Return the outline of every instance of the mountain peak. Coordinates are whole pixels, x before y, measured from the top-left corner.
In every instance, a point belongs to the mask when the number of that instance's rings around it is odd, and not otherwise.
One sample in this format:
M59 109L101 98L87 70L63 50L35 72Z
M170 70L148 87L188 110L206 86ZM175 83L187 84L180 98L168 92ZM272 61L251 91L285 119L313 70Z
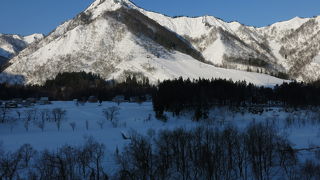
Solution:
M34 84L40 84L62 72L72 72L83 71L98 74L106 80L113 79L121 80L131 74L136 74L142 77L149 77L152 82L181 76L191 78L232 77L233 80L240 80L241 74L247 77L248 82L256 82L257 73L244 73L240 71L220 69L212 65L234 69L252 71L261 73L281 75L296 79L301 77L305 79L317 79L320 75L315 74L320 71L320 65L314 68L313 57L320 54L319 38L320 23L311 21L307 23L308 19L296 18L288 21L280 22L264 28L249 27L236 22L226 22L213 16L189 17L178 17L174 18L161 14L145 10L137 6L129 0L95 0L86 10L58 27L45 38L38 43L34 43L11 59L3 72L8 75L0 76L4 81ZM310 71L305 71L304 64L308 64ZM37 39L36 35L24 39ZM303 66L299 59L305 59ZM297 58L304 54L304 58ZM304 72L313 72L308 75ZM10 49L4 46L4 50ZM22 81L20 76L25 77Z
M91 12L93 16L92 16L93 18L97 17L103 13L107 11L114 11L121 8L136 8L136 7L131 1L127 0L95 0L87 9L85 12Z
M37 34L33 34L26 36L24 36L23 39L27 44L30 44L36 41L39 41L44 38L44 35L43 34L39 34L35 33Z

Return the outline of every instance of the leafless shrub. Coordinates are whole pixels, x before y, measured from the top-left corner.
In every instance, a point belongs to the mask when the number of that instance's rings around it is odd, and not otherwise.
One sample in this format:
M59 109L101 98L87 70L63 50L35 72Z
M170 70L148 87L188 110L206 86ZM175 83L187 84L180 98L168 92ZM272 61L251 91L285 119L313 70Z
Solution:
M23 167L28 168L30 164L31 159L37 154L37 151L33 149L33 147L29 144L24 144L26 145L22 145L18 151L19 155L21 155L21 159L23 163L22 164Z
M63 120L65 120L66 112L67 111L60 109L62 108L56 108L52 110L52 115L53 119L57 126L57 129L60 130L61 126Z
M29 109L31 110L27 110L25 111L24 122L24 128L27 130L25 131L29 131L29 127L31 122L34 121L34 123L37 119L36 116L36 111L37 113L36 109Z
M86 130L89 130L89 121L87 120L86 119L85 124Z
M40 109L40 118L37 118L39 119L35 121L34 124L43 131L44 131L45 125L46 122L49 121L50 121L50 111L46 109L42 109L41 111Z
M76 123L74 122L72 122L68 125L70 125L73 131L75 131L76 125Z
M106 120L102 119L100 120L98 120L97 123L101 130L103 129L106 122Z
M110 107L106 109L103 110L103 113L106 119L107 120L111 122L113 126L113 127L117 127L118 125L118 121L117 117L119 114L120 108L115 106L111 106L113 107Z
M0 107L0 123L5 123L7 119L9 112L10 114L10 109L8 108L4 105L5 106Z
M11 117L8 119L8 123L10 127L10 132L12 133L15 126L16 126L18 119L13 117Z

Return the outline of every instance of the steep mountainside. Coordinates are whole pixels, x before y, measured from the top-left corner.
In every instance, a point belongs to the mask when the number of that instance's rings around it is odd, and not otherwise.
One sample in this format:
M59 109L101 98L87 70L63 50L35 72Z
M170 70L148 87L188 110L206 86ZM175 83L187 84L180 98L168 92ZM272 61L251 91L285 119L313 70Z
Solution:
M295 18L288 21L280 22L267 27L260 28L250 27L234 22L227 23L214 17L208 16L194 18L186 17L180 17L174 18L151 12L140 9L140 11L169 29L188 39L192 45L198 49L203 55L206 60L218 66L229 68L262 72L269 74L287 76L292 79L296 79L306 81L312 81L320 78L320 70L319 61L320 53L319 34L320 25L319 23L320 17L310 18Z
M285 70L281 64L277 62L277 59L272 52L267 39L262 33L259 33L254 27L248 27L236 22L227 23L214 17L208 16L194 18L182 17L173 18L159 14L142 10L147 16L148 16L168 28L189 40L191 44L197 48L202 53L206 60L217 66L236 69L257 71L267 73L274 73Z
M218 68L206 63L206 60L197 48L183 37L163 26L147 16L137 7L129 1L125 0L96 0L90 7L73 19L66 22L60 26L38 43L34 43L10 60L10 66L1 74L1 80L13 83L19 83L40 84L44 82L48 79L53 78L60 72L73 71L81 71L92 72L100 75L106 79L122 79L129 74L135 74L142 77L145 76L154 82L165 79L176 78L180 76L187 78L224 78L236 80L245 80L260 85L273 85L284 81L267 75Z
M316 17L314 18L295 18L289 21L275 24L271 26L259 29L263 33L270 38L269 39L270 44L274 47L274 51L279 57L282 61L287 71L291 76L300 80L309 81L313 81L319 79L320 75L320 66L319 62L320 48L319 40L320 42L320 17Z
M41 34L35 34L28 36L23 37L23 36L16 35L0 34L0 68L2 64L6 63L8 59L9 59L18 53L25 48L30 44L36 41L40 41L43 37L43 35Z
M13 57L11 56L15 55L22 50L28 45L36 41L40 41L43 37L43 35L41 34L35 34L23 37L23 36L16 35L0 34L0 56L2 56L8 58Z

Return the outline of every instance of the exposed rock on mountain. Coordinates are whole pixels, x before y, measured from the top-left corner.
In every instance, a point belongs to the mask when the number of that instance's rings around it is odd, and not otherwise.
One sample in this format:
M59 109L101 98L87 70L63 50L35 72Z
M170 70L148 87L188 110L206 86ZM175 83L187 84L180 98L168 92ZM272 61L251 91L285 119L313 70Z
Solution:
M259 84L273 84L283 81L260 73L308 81L319 79L320 67L318 37L320 27L317 18L306 19L296 18L289 21L277 23L268 27L258 28L246 26L236 22L228 23L214 17L208 16L194 18L186 17L180 17L174 18L141 9L127 0L96 0L91 6L74 18L61 25L41 41L30 45L11 60L2 75L2 81L11 81L13 75L25 78L13 82L35 84L42 84L48 79L54 78L59 72L80 71L92 72L100 75L106 79L122 79L129 74L137 74L148 78L154 82L181 76L187 78L224 78L236 80L245 80ZM251 73L242 71L251 71L259 73Z

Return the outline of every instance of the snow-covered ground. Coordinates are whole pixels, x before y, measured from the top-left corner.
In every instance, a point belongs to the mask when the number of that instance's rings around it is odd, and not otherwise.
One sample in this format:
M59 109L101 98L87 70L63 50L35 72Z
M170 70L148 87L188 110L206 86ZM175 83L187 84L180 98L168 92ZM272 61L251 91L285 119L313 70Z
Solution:
M46 149L55 150L64 145L78 145L83 144L86 138L92 137L99 142L105 144L106 148L106 155L105 164L108 168L107 171L112 172L117 166L115 165L114 154L117 148L121 150L126 145L131 141L125 140L122 135L128 136L133 133L137 133L147 136L152 132L159 132L159 130L172 129L182 127L187 129L199 126L199 125L214 126L221 128L231 125L237 126L240 130L246 128L249 123L256 122L266 122L274 123L280 132L287 136L292 143L294 148L304 148L313 145L320 145L320 140L319 136L320 130L320 123L310 123L308 122L317 115L311 111L307 111L285 112L283 108L270 108L261 115L248 113L235 113L230 111L223 107L212 109L209 115L216 121L197 122L191 121L192 113L186 113L180 117L173 117L171 113L167 113L168 118L168 122L163 122L155 118L151 102L139 104L135 103L122 103L118 106L115 102L103 102L101 106L97 103L87 103L84 105L77 105L73 102L53 102L53 104L47 105L37 105L31 108L25 108L11 109L10 115L17 117L17 111L21 112L21 120L16 123L13 127L8 124L0 124L0 140L5 150L13 151L17 149L22 145L28 143L38 150L42 150ZM66 111L66 116L59 131L54 122L46 122L44 132L34 124L32 122L28 132L24 127L23 119L27 111L33 109L37 109L38 119L41 118L41 111L45 109L51 111L55 108L60 108ZM114 127L111 122L107 121L102 130L97 122L104 120L103 110L115 106L120 108L119 114L116 116L118 121L118 126ZM287 127L285 121L291 117L307 122L303 125L296 123ZM74 132L70 124L74 122L76 125ZM88 129L85 127L88 123Z

